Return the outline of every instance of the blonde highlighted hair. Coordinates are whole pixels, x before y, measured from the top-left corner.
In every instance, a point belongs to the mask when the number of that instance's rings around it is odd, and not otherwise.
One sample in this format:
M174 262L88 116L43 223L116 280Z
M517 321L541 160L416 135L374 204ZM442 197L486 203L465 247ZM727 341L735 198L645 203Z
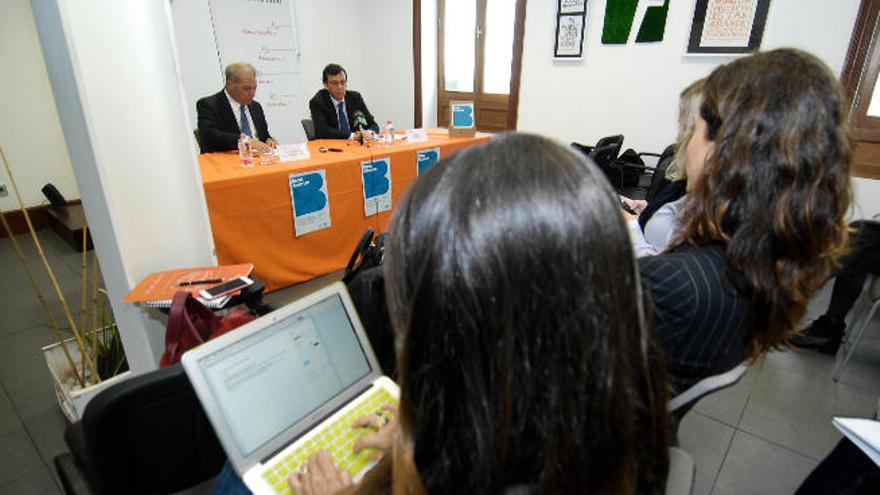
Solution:
M667 167L665 173L665 178L672 182L686 180L686 152L688 143L693 135L695 126L695 117L699 114L700 106L703 100L703 91L705 83L705 77L690 84L680 93L679 110L679 131L675 146L675 153L671 162Z

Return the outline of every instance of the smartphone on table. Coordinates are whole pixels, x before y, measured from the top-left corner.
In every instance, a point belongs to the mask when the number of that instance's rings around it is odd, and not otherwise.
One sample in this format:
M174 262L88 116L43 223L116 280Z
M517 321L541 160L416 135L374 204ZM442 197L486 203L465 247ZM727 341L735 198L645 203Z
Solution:
M209 300L234 292L238 291L253 284L253 280L248 277L241 276L220 284L201 290L199 293L204 299Z

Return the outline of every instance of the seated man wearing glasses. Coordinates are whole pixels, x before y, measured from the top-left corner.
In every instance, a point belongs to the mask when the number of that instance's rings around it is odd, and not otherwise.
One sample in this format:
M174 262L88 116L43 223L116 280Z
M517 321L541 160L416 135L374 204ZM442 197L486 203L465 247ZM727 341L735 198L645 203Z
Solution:
M310 111L314 126L316 139L350 139L358 129L358 114L364 115L361 124L364 130L369 130L378 133L379 128L363 99L358 92L346 90L347 74L344 68L337 64L331 63L324 68L322 74L324 89L319 90L309 103Z

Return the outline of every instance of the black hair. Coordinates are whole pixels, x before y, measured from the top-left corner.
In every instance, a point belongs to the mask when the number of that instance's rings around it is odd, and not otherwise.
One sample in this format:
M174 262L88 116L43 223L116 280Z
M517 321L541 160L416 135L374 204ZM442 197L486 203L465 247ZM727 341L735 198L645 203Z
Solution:
M386 290L397 343L400 368L400 429L388 467L395 493L501 493L507 486L533 485L537 493L662 493L668 469L667 391L665 365L645 323L639 278L618 200L599 169L587 159L542 137L507 133L483 145L460 151L430 168L410 188L394 212L385 255Z
M335 63L330 63L325 66L322 72L322 82L325 83L328 81L328 76L334 76L339 74L343 74L347 77L347 73L344 68L340 65Z

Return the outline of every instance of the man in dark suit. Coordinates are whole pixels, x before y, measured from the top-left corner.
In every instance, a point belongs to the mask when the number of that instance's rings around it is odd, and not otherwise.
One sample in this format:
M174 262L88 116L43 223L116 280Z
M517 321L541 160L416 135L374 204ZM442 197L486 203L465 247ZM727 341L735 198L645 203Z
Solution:
M225 68L225 88L213 95L202 98L197 103L199 141L202 153L236 150L240 134L247 134L251 139L251 147L261 151L267 151L277 143L270 135L261 105L253 100L257 85L255 68L248 63L232 63Z
M362 113L366 122L365 129L377 133L379 128L363 99L358 92L346 90L347 78L347 73L340 65L331 63L323 69L322 78L324 89L319 90L309 103L316 138L343 139L348 139L354 136L356 128L355 116L358 111Z

